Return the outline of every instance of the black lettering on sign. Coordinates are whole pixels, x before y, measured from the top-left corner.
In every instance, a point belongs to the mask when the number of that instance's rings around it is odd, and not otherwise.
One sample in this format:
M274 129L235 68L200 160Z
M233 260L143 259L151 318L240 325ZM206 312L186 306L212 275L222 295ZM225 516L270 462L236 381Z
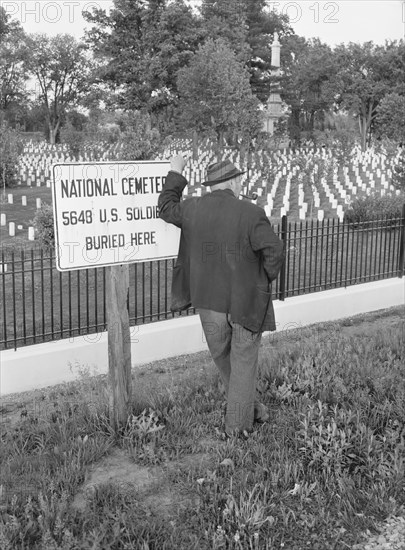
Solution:
M99 178L97 179L83 179L61 180L61 192L62 198L79 198L86 197L109 196L116 196L117 194L114 187L114 178Z
M123 195L147 194L149 193L154 194L158 194L162 191L165 181L165 177L156 176L154 177L138 177L122 178L121 182L121 186Z
M159 218L158 206L148 206L144 208L142 207L127 207L126 212L127 221L132 221L150 219L155 219Z
M139 246L151 244L156 244L156 238L155 231L151 231L149 232L141 232L131 233L130 240L130 245L133 246Z
M85 224L91 224L93 220L93 214L91 210L85 210L77 212L72 210L73 211L62 211L62 220L63 225L76 225L80 223Z
M94 236L86 237L85 241L86 249L87 251L92 250L109 249L113 248L117 248L125 246L125 234L113 234L111 235L98 235Z
M116 208L112 208L109 212L107 209L102 209L99 211L100 223L104 223L112 221L113 222L118 221L118 212Z

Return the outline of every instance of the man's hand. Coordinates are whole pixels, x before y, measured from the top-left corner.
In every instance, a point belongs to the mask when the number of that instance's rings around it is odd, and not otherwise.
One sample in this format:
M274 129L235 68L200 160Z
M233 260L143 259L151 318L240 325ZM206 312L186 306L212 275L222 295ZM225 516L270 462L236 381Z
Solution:
M171 158L171 170L180 174L182 174L184 168L186 164L186 162L182 155L178 155Z

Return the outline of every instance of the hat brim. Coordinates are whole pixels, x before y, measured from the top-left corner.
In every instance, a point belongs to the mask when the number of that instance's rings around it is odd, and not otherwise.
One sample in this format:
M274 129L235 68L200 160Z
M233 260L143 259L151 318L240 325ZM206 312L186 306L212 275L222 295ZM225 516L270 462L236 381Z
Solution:
M242 175L246 173L246 171L242 171L235 169L222 178L220 178L213 180L209 180L202 182L202 185L207 186L211 186L227 181L236 177L240 175Z

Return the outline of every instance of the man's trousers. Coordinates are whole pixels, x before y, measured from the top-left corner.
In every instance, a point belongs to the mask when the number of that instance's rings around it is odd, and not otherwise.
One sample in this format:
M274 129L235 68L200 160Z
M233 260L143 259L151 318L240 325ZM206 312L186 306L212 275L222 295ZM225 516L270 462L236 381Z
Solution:
M227 409L225 419L225 431L229 433L236 431L251 430L255 417L255 413L258 354L262 333L254 333L231 321L230 315L200 308L199 314L209 350L219 372L224 386L227 399Z

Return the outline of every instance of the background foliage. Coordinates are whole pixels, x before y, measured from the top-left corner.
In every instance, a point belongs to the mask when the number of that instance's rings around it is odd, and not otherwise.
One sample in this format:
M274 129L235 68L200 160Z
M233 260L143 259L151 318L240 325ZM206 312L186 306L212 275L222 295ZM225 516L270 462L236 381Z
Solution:
M319 133L328 132L336 140L359 141L363 149L386 137L400 144L404 140L403 112L405 92L403 85L405 74L403 60L405 49L404 41L388 41L383 45L349 43L331 47L317 39L308 40L296 34L287 17L267 8L266 0L216 0L203 0L198 8L192 8L182 0L115 0L113 9L108 13L101 8L93 8L85 15L91 27L80 42L65 34L50 38L45 35L26 35L20 24L0 8L2 39L0 45L1 107L5 118L12 126L31 131L43 131L51 142L61 139L60 131L65 125L65 141L73 128L81 133L83 124L72 112L80 113L94 128L100 111L148 113L151 125L164 138L194 126L193 130L204 131L231 141L235 139L235 130L247 140L258 139L264 108L272 90L280 90L288 123L289 139L295 144L318 141ZM271 45L276 31L281 44L281 75L272 74ZM356 125L346 124L344 129L329 122L334 115L352 120ZM222 93L218 93L218 81L222 71L224 78ZM26 87L27 78L35 80L36 90ZM223 65L218 65L219 50L225 55ZM235 93L230 95L224 92L232 83ZM244 121L240 109L244 95L247 105L243 105ZM204 55L212 59L202 68ZM201 88L202 71L207 79Z

